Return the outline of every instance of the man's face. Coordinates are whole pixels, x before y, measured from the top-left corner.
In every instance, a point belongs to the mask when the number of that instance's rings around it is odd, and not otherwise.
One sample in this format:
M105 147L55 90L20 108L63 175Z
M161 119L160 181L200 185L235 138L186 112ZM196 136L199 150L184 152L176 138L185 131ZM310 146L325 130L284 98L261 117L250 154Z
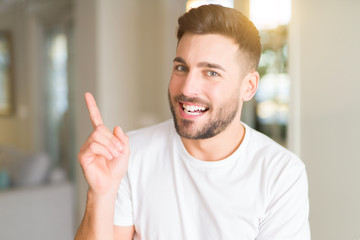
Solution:
M238 50L238 45L231 39L218 34L208 34L202 35L186 33L181 39L178 45L175 60L174 58L173 69L169 85L169 101L177 132L182 137L192 139L204 139L213 137L224 130L234 121L240 121L240 114L242 102L240 97L243 73L241 68L242 62Z

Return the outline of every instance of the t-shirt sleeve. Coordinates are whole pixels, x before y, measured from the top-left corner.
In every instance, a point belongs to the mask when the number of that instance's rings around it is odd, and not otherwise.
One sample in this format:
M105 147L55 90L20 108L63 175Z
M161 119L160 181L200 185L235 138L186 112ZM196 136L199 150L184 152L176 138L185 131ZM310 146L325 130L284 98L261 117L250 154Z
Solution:
M282 170L274 182L274 186L272 196L265 214L265 217L261 220L257 240L310 240L310 232L308 218L309 211L308 192L308 184L305 165L295 164L287 168Z
M114 212L114 225L123 226L130 226L134 224L133 217L133 209L132 204L131 193L129 185L128 177L126 174L120 185L117 195Z

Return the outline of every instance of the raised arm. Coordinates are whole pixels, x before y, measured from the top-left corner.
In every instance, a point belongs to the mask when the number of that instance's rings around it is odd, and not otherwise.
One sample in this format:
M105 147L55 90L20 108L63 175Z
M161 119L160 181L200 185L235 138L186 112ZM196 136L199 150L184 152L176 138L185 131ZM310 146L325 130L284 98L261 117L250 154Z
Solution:
M120 127L115 127L112 132L104 126L99 110L93 97L90 93L86 93L85 98L93 127L93 131L81 148L78 155L78 159L89 187L85 215L75 237L76 240L109 239L132 239L134 232L134 227L120 227L114 226L114 209L117 191L122 180L127 170L129 155L129 145L127 135L123 133Z

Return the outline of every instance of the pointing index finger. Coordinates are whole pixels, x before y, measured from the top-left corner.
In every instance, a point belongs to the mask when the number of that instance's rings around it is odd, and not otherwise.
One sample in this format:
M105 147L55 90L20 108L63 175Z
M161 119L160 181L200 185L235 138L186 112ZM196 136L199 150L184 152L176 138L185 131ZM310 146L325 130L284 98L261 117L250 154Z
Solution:
M88 92L85 93L85 97L86 103L88 108L91 121L94 129L98 126L103 124L103 121L98 108L95 100L92 94Z

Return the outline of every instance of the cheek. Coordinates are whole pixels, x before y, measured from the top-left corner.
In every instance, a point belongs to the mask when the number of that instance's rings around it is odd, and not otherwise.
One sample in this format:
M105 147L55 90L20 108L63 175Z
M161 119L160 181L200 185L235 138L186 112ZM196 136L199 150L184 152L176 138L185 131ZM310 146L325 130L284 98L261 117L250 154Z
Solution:
M229 89L226 87L218 85L214 86L208 86L206 91L209 98L216 102L222 102L232 93L233 89Z
M168 89L170 95L173 96L179 91L180 87L179 83L180 83L179 79L177 79L177 77L172 74L172 75L169 82Z
M233 86L231 87L223 87L213 88L211 92L209 92L209 96L214 103L218 103L220 105L225 104L223 103L231 104L236 102L239 101L240 92L240 88L237 86Z

